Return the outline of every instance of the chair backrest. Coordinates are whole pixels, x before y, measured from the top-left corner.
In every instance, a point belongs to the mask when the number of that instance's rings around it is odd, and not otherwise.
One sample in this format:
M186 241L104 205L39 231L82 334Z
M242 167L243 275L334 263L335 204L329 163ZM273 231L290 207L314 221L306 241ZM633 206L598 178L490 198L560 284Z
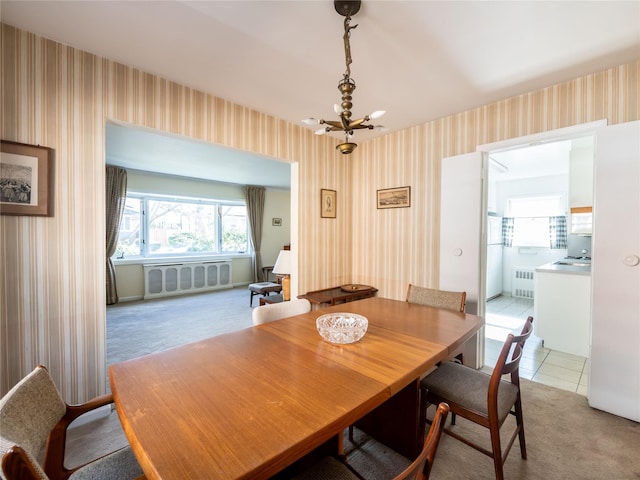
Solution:
M46 368L42 366L38 366L9 391L0 401L0 447L3 454L2 464L5 469L5 463L14 475L18 471L34 471L42 478L47 478L41 468L35 460L44 447L50 433L66 412L66 406ZM26 474L14 478L28 478ZM11 458L18 461L12 463ZM11 448L16 445L20 448Z
M502 349L495 366L489 383L488 400L488 406L490 412L492 410L497 411L498 396L498 392L502 376L510 373L511 383L519 388L519 365L526 340L529 338L533 330L533 318L529 316L520 334L515 336L513 334L509 334L503 345Z
M287 317L309 312L311 309L311 303L306 299L295 299L290 301L268 304L254 308L252 312L252 321L254 325L257 325Z
M66 412L66 406L46 368L42 366L38 366L9 391L0 401L0 421L1 429L0 434L4 440L19 445L32 455L37 456L44 446L49 434Z
M454 311L464 312L466 297L466 292L459 292L447 291L416 286L409 283L406 301L410 303L420 304L440 308L448 309Z
M522 329L520 335L514 337L514 341L520 344L521 348L524 349L525 343L531 334L533 329L533 324L532 326L534 320L532 316L528 316L528 317L524 324Z
M442 433L449 410L449 405L445 403L440 403L437 408L435 415L425 441L422 451L412 464L397 476L393 480L403 480L407 479L424 480L428 479L432 469L433 463Z

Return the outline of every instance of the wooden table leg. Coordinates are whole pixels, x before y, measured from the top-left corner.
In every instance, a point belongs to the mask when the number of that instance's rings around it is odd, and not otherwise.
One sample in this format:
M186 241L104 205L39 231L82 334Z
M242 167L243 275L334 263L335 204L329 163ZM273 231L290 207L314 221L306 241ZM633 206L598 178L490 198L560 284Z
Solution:
M421 450L422 443L418 442L419 422L419 379L416 379L384 403L357 422L356 426L390 448L411 460L415 459Z

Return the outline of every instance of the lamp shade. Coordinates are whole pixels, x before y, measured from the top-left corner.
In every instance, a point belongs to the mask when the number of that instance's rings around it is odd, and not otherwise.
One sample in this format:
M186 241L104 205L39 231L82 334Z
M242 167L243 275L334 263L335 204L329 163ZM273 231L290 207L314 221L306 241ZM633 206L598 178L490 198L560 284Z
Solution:
M280 250L279 254L273 269L273 274L279 274L286 275L290 274L291 270L290 266L291 262L290 258L291 250Z

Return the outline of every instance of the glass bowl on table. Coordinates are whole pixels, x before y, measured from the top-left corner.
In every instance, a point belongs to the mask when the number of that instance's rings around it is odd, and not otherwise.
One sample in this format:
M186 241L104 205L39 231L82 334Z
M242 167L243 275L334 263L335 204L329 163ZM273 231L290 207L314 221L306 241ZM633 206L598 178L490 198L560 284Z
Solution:
M322 315L316 319L316 326L319 333L324 340L334 344L349 344L354 343L362 339L366 332L368 327L368 319L364 316L353 313L347 313L337 312Z

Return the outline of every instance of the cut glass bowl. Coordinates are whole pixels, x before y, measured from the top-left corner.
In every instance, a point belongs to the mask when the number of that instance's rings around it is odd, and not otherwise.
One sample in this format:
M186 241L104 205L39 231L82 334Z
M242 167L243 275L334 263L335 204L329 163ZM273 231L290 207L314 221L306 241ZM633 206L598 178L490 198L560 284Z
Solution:
M316 319L316 326L319 333L323 339L331 343L338 344L348 344L358 342L365 334L368 327L368 319L364 316L352 313L332 313L322 315Z

